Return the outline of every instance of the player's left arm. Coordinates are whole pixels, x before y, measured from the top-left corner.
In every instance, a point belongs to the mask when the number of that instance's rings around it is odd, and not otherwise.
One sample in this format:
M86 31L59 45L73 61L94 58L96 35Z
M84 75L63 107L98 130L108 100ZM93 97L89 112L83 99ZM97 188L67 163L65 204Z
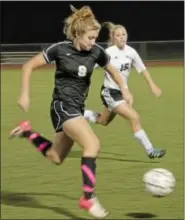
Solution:
M134 55L133 65L136 69L138 73L143 73L141 74L145 77L144 78L148 84L153 94L158 97L161 96L162 92L160 88L157 86L149 72L143 62L138 53L135 50L135 57Z

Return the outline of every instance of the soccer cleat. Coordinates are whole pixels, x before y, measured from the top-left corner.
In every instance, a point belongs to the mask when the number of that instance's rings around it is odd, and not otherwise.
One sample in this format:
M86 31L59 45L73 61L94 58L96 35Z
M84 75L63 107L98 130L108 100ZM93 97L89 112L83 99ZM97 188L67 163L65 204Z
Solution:
M153 151L148 154L148 157L152 159L156 158L160 158L164 156L166 154L166 150L160 149L153 149Z
M29 121L23 121L19 123L17 127L16 127L12 130L9 132L9 138L18 137L22 137L20 136L24 133L23 132L31 130L31 126Z
M90 215L91 215L96 218L103 218L107 216L108 214L108 213L100 203L97 197L94 197L90 199L86 199L83 197L81 197L79 201L79 204L80 208L88 211Z

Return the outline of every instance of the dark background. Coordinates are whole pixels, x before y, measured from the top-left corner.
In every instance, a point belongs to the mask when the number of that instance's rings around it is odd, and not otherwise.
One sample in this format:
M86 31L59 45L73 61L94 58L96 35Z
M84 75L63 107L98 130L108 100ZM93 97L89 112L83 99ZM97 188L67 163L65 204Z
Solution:
M50 43L60 41L66 39L62 32L63 24L63 20L70 14L69 4L72 4L78 8L86 4L90 6L95 14L99 22L108 21L123 24L127 29L129 36L129 41L176 40L184 40L184 1L150 1L146 2L142 1L141 2L135 1L126 2L122 1L98 2L88 1L76 2L66 2L52 1L46 2L42 1L38 2L1 2L1 43ZM98 41L103 41L107 40L107 33L104 29L100 35Z

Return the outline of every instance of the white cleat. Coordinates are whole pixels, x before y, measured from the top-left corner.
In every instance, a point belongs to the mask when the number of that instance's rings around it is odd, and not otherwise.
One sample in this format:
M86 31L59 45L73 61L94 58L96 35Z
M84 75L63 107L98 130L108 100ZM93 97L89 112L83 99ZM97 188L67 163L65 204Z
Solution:
M79 204L80 208L81 208L88 211L90 215L91 215L96 218L104 218L109 214L105 209L100 203L97 197L94 197L88 200L83 197L82 197L79 202Z

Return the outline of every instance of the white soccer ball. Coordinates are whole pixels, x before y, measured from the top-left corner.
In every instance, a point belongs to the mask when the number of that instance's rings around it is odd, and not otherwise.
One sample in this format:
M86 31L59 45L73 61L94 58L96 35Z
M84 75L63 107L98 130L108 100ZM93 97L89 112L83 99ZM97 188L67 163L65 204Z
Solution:
M146 172L143 177L143 181L145 186L146 191L151 193L154 196L162 197L167 195L171 193L174 189L176 182L174 175L168 170L161 168L154 168L156 169L152 169Z

